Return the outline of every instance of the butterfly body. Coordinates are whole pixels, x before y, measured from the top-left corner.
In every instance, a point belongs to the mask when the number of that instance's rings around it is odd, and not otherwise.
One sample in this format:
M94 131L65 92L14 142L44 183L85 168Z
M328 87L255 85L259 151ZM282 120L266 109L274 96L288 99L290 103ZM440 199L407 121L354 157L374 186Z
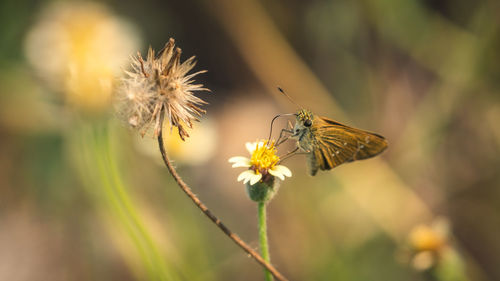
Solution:
M343 163L374 157L384 151L387 147L387 142L384 137L377 134L350 127L337 122L328 118L314 115L311 111L305 110L301 110L297 113L296 121L291 138L296 140L299 149L307 154L308 162L309 174L315 175L319 169L324 170L329 170Z

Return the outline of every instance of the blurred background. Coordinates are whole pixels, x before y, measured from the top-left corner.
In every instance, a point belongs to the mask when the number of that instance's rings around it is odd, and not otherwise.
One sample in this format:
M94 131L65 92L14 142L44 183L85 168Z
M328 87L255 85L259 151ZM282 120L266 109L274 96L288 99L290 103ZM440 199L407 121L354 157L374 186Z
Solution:
M401 0L263 1L255 0L173 1L0 1L0 232L0 280L263 280L262 269L212 225L179 189L163 166L154 138L141 138L114 117L113 90L130 57L139 51L144 55L149 45L158 50L172 37L183 51L182 61L196 54L198 63L193 71L209 70L195 79L213 91L197 95L209 102L206 115L183 144L175 133L165 139L180 174L212 211L254 248L258 248L256 204L247 198L243 184L235 180L242 169L232 169L226 159L239 155L248 157L244 142L267 138L270 120L277 114L294 112L298 109L275 89L280 85L300 105L345 124L379 133L388 139L389 149L377 158L344 165L313 177L307 176L304 157L298 155L285 162L294 175L285 181L268 208L269 237L272 263L291 280L500 280L500 94L500 63L499 2L494 0ZM292 142L278 151L283 155L294 146Z

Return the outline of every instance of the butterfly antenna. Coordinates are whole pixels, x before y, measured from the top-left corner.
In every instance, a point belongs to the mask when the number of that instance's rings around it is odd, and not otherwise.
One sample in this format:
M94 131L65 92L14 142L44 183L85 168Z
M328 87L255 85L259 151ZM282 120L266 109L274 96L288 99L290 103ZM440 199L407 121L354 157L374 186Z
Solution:
M279 113L278 115L277 115L272 119L270 127L270 131L268 139L268 144L270 140L272 135L273 124L275 120L281 116Z
M276 119L280 117L290 116L293 115L297 115L294 113L288 113L286 114L279 114L274 117L271 122L270 129L270 131L268 139L268 144L271 139L273 127L273 124Z
M288 101L290 101L300 109L304 108L302 107L295 102L282 88L278 86L279 87L277 87L280 92L286 97L290 100Z

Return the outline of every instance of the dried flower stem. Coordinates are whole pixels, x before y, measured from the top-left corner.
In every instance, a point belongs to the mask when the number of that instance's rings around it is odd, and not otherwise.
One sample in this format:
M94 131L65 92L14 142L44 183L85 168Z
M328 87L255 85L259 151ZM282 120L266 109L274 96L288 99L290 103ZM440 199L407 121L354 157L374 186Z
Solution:
M159 132L158 137L159 148L163 159L166 166L173 177L179 186L194 203L207 217L231 239L261 265L267 269L277 280L283 281L287 280L281 273L270 264L265 261L261 256L243 241L239 236L228 229L199 199L191 190L190 188L182 179L178 174L175 169L172 165L165 150L164 143L162 135L162 131L160 128Z

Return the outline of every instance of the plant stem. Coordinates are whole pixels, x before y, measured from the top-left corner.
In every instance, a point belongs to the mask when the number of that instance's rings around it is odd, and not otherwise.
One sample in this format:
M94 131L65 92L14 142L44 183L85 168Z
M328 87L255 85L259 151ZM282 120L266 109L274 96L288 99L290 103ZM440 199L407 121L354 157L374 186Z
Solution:
M284 276L269 263L264 260L261 256L243 241L239 236L228 229L199 199L192 191L190 188L182 179L178 174L175 169L172 165L165 150L164 143L162 135L162 131L160 128L157 139L159 146L160 151L165 164L167 168L180 188L209 219L231 239L261 265L265 268L278 280L283 281L287 280Z
M268 243L267 237L266 206L266 202L260 201L258 204L258 220L259 236L259 240L260 244L261 254L264 260L268 263L270 263L270 259ZM264 268L265 280L268 281L272 281L273 279L271 272Z
M122 232L128 235L139 256L139 259L144 267L147 280L158 281L179 280L179 278L169 267L165 260L165 258L158 250L158 246L152 238L150 232L142 222L134 201L132 196L128 191L117 166L116 157L116 151L113 150L109 129L106 124L96 123L81 123L75 127L74 133L70 136L78 152L78 165L88 189L96 200L102 200L103 206L109 208L110 213L123 228Z

